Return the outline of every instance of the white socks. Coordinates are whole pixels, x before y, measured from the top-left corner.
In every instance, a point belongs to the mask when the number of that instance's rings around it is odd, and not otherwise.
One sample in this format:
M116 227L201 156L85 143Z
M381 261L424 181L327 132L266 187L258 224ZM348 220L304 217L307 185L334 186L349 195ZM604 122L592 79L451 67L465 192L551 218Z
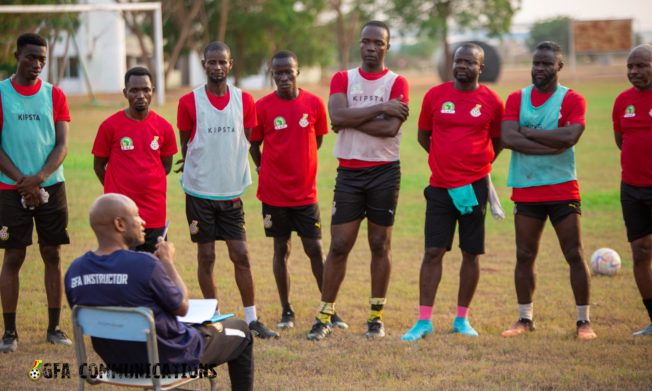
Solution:
M257 320L256 308L255 305L247 307L244 307L245 316L245 320L248 325L252 322Z
M530 304L520 304L518 305L519 309L519 319L525 319L532 320L533 318L533 303L528 303Z
M579 306L581 305L576 305L577 315L577 320L580 321L590 321L589 316L589 305L585 305Z

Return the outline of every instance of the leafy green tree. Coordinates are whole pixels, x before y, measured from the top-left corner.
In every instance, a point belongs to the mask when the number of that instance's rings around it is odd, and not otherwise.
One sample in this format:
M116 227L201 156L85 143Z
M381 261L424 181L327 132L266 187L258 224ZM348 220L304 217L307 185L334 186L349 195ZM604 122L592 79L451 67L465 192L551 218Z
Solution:
M566 16L558 16L556 17L536 22L531 28L527 44L529 48L533 50L538 43L542 41L553 41L558 43L562 48L565 55L568 55L569 49L569 31L571 22L571 18Z
M512 17L519 8L521 0L396 0L388 4L387 12L400 20L407 27L416 27L420 33L425 34L431 37L440 39L448 72L447 79L451 80L452 55L450 51L448 42L449 24L453 22L462 29L483 29L491 36L498 36L510 30Z

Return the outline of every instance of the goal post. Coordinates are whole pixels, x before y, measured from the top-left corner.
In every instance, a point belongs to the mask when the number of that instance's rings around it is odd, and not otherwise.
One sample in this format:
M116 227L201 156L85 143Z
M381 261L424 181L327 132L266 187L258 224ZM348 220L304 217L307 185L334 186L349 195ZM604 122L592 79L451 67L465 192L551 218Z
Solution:
M0 5L0 14L52 13L78 13L94 11L111 11L115 12L130 11L146 11L153 12L154 16L153 20L154 56L154 68L157 105L162 106L165 102L165 88L164 77L162 15L161 3L157 2L147 2L143 3L122 3L76 4L36 5Z

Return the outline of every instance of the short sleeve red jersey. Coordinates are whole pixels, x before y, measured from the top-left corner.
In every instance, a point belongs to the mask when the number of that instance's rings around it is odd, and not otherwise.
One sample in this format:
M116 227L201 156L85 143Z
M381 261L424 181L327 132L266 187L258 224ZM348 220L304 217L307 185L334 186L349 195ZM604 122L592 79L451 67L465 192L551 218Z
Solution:
M390 92L390 99L396 99L402 96L401 102L409 103L409 86L405 77L399 74L394 83ZM330 87L330 96L339 93L347 94L348 88L348 71L335 72L331 80ZM388 162L372 162L353 159L339 159L339 162L342 167L353 168L360 168L371 167L384 164ZM358 68L358 72L364 79L371 80L376 80L384 76L390 71L387 67L383 71L376 73L367 73Z
M177 128L182 132L191 132L189 140L193 140L196 130L196 108L193 90L180 98L178 106L177 119ZM257 123L254 99L249 93L242 91L243 113L244 129L251 129L255 127ZM224 110L230 99L230 93L228 87L225 96L218 96L210 93L205 89L208 98L212 105L219 110Z
M622 181L633 186L646 187L652 187L652 91L641 91L631 88L619 94L614 103L612 114L613 126L614 131L622 135L621 158Z
M500 126L503 110L503 102L494 91L483 85L472 91L459 91L454 88L453 82L447 82L431 88L424 97L417 127L423 131L431 132L430 149L428 160L431 171L430 186L448 189L466 185L485 177L490 173L494 154L492 139L500 137Z
M259 177L257 196L262 202L275 206L289 207L309 205L317 202L316 180L317 168L317 145L316 138L328 132L325 106L320 98L300 88L297 98L290 100L281 99L274 92L256 101L256 111L259 124L253 129L250 140L264 142Z
M575 180L552 185L536 186L524 188L513 188L511 200L515 202L552 202L557 201L580 200L580 194L578 182ZM562 102L560 112L560 117L558 123L559 127L567 126L573 124L578 124L585 125L586 101L581 95L573 90L568 90ZM503 121L519 121L522 90L517 90L508 96ZM532 106L537 107L545 103L547 99L551 97L553 93L542 93L533 87L531 97Z
M129 118L123 109L108 118L100 125L92 150L93 155L109 159L104 180L104 193L120 193L132 198L139 208L140 216L146 221L146 228L160 228L165 225L166 213L166 197L167 181L161 158L173 156L177 151L177 146L173 127L169 122L151 110L145 120L139 121Z

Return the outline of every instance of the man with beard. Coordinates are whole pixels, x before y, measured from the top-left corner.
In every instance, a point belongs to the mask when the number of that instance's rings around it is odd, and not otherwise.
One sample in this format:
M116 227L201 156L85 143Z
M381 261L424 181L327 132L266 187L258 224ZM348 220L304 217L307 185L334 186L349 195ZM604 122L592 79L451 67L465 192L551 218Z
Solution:
M477 332L468 322L468 312L480 275L479 256L484 253L484 223L488 193L488 178L492 162L500 152L500 127L503 110L503 104L497 94L484 85L479 84L479 77L485 67L483 49L475 43L465 43L456 50L453 60L453 81L441 84L430 89L424 98L418 124L418 142L429 154L428 162L432 172L429 186L423 191L427 202L425 229L425 251L420 272L419 320L401 339L408 341L417 340L433 332L431 319L437 290L442 274L443 254L451 250L456 224L459 223L459 244L462 254L462 263L460 269L457 312L453 323L452 332L468 336L478 336Z
M177 151L175 135L171 124L149 108L154 91L151 74L145 67L135 67L126 72L123 93L129 104L128 108L119 111L108 118L100 125L92 151L94 158L94 170L99 180L104 186L104 193L117 193L125 195L135 201L145 222L145 243L134 249L138 251L154 252L158 237L162 235L165 229L166 213L166 193L167 185L166 176L171 170L173 156Z
M343 326L332 319L335 312L335 299L345 275L348 256L357 238L361 222L366 217L368 221L368 241L371 253L371 288L370 309L365 336L369 338L379 338L385 335L382 317L391 270L391 234L394 221L400 184L399 146L401 134L400 129L408 114L408 86L405 78L385 68L384 57L390 46L390 32L387 25L380 21L371 21L362 26L360 44L361 67L337 73L332 78L328 105L332 128L338 134L334 154L339 159L332 212L330 249L325 263L321 302L317 319L307 337L311 340L321 340L331 332L331 325Z
M207 78L206 84L181 97L179 102L177 120L183 157L181 184L186 196L186 213L192 242L197 243L198 279L204 298L216 298L217 294L213 276L215 260L215 240L225 240L229 256L235 267L235 277L244 307L245 319L253 334L261 338L279 337L277 333L267 328L257 317L254 296L254 284L246 242L244 211L240 197L251 182L248 154L250 145L248 140L251 130L257 123L254 100L252 96L227 82L227 77L233 65L230 49L225 43L216 41L206 45L202 62Z
M0 278L0 292L5 330L0 347L0 352L13 352L17 349L16 311L19 294L19 273L26 256L26 248L32 244L32 233L35 225L38 236L39 249L44 265L44 277L48 311L48 326L46 339L49 343L68 345L73 344L58 327L60 317L62 296L61 245L70 243L66 228L68 223L68 211L63 168L62 164L67 153L68 131L70 116L66 98L61 89L40 79L39 75L45 66L48 51L46 39L36 34L26 33L18 37L16 50L14 54L17 64L16 73L0 83L0 248L5 249Z
M508 97L502 127L502 139L504 147L512 150L508 181L508 185L513 188L511 199L515 202L514 212L516 248L515 284L519 308L519 319L513 326L502 333L503 337L513 337L534 329L532 296L535 288L535 276L534 265L545 223L548 217L554 228L564 256L570 268L570 280L575 299L577 315L576 332L578 339L589 340L597 337L591 326L589 315L590 275L584 258L580 232L580 196L575 167L574 146L584 131L586 103L582 96L558 83L558 73L564 66L561 48L554 42L545 41L537 44L532 61L532 85L515 92Z
M627 60L627 76L633 87L622 92L615 100L612 115L616 144L621 151L622 180L621 185L621 202L623 215L632 252L634 277L649 317L652 323L652 152L652 45L640 45L631 51ZM632 335L636 336L652 335L652 324Z

